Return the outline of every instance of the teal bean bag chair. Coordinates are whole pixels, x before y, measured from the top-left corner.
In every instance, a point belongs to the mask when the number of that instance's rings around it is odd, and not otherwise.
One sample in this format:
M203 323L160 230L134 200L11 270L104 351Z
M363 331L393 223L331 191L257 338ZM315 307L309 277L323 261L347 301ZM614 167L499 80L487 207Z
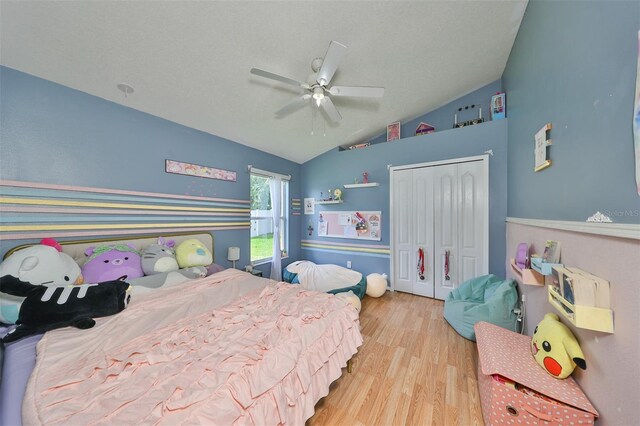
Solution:
M517 316L514 312L518 302L518 295L515 282L511 280L504 280L492 275L486 275L468 280L451 292L445 301L444 308L444 317L451 326L462 336L475 342L474 324L478 322L485 321L513 331L515 330Z

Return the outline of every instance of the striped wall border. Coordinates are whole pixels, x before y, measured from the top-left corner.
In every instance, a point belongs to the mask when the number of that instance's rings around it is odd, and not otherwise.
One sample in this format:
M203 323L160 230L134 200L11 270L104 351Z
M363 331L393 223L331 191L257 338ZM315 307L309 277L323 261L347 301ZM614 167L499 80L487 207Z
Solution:
M299 198L291 198L291 214L294 216L300 216L301 214L301 199Z
M0 240L36 239L47 237L84 237L109 235L156 234L157 233L248 229L250 225L250 200L218 198L76 186L4 180L0 180Z
M390 258L390 247L386 245L358 244L327 242L316 240L301 240L301 246L302 250L309 250L321 252L348 254L375 257Z

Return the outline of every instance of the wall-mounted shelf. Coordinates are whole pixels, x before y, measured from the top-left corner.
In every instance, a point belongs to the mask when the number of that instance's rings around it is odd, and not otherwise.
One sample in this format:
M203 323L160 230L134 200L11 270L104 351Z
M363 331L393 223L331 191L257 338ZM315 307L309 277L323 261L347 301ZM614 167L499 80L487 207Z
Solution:
M511 267L518 281L523 284L528 285L540 286L544 286L545 282L544 276L536 271L532 269L521 269L515 264L515 259L511 258L510 261Z
M351 184L344 184L343 187L347 189L360 188L378 187L379 185L379 183L375 182L371 183L367 183Z
M586 329L608 333L614 333L613 312L611 309L571 304L565 299L561 295L555 287L550 285L548 288L548 301L559 313L576 327Z
M343 203L343 200L315 200L315 204L318 205L335 204L339 204Z

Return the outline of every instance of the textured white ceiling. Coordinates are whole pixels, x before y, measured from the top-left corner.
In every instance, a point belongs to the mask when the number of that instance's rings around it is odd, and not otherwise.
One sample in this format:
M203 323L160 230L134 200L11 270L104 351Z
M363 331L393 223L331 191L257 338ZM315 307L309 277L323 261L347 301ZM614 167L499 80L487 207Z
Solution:
M166 1L1 1L0 6L0 60L3 65L301 163L339 145L361 141L383 132L387 123L414 118L501 77L526 6L526 0L510 1L419 1L367 2L291 1L269 2L222 1L200 2ZM330 40L340 41L349 48L332 82L341 85L385 86L385 96L381 99L333 98L344 119L337 125L329 124L320 113L316 115L314 136L311 132L313 107L308 105L280 119L273 114L300 93L296 88L251 75L250 68L257 67L305 81L313 58L324 55ZM122 81L135 87L135 93L125 99L115 86Z

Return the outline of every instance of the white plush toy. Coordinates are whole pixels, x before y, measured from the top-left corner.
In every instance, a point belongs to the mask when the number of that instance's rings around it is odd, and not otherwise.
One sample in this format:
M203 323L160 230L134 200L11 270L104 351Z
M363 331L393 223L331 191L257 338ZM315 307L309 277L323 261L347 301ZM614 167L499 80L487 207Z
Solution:
M345 300L350 304L359 312L361 311L361 302L359 298L352 292L354 291L348 291L350 292L342 293L338 293L336 296L341 298Z
M80 268L76 262L68 255L57 250L54 246L39 244L14 252L0 264L0 276L10 275L34 285L57 286L78 283L82 283L82 278ZM0 322L8 324L14 324L18 317L19 310L24 298L0 293Z
M382 275L377 273L372 273L367 276L367 286L366 293L368 296L377 298L385 294L387 287L387 283L386 274Z

